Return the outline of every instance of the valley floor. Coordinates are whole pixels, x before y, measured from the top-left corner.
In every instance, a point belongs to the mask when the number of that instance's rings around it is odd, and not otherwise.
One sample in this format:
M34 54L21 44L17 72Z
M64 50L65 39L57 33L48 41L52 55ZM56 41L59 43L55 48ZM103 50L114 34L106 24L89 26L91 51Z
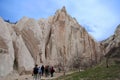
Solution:
M63 76L63 72L58 73L54 73L54 77L49 77L51 76L47 77L42 76L42 79L40 80L120 80L120 64L116 64L118 65L112 65L107 68L104 64L104 66L102 65L96 66L92 68L90 68L84 71L78 72L79 71L75 72L76 71L72 72L74 71L70 72L66 72L66 74L67 75ZM18 76L14 77L10 76L4 80L33 80L33 78L32 74L30 75L26 75Z
M118 65L119 64L115 65L112 65L107 68L106 66L97 66L86 70L81 72L77 72L69 75L59 77L57 80L120 80L120 64Z
M27 75L17 76L10 76L4 79L5 80L33 80L33 78L32 73L31 75ZM52 77L48 76L48 77L43 76L42 75L41 80L55 80L59 78L61 76L63 76L63 72L59 72L61 73L54 73L54 76ZM76 72L71 71L73 72L66 72L66 75L69 75Z

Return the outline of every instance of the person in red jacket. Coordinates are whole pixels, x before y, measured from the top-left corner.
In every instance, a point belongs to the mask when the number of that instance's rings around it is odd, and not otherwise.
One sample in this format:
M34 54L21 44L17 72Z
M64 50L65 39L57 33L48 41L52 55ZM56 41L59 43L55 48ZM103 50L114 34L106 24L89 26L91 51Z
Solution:
M53 74L55 71L52 65L50 72L52 78L53 76Z

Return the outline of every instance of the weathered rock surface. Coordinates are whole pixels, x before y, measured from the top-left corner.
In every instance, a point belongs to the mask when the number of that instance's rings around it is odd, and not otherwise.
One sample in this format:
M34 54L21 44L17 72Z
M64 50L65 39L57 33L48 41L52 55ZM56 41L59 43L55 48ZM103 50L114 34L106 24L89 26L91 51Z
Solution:
M23 39L23 41L24 41L26 46L30 52L32 56L35 61L35 63L38 63L36 64L40 63L40 59L39 61L40 57L39 53L40 51L40 46L41 42L40 44L41 36L41 32L42 32L38 23L36 23L38 22L33 19L29 19L24 17L23 19L22 19L16 24L15 29L17 32L16 31L17 35L21 35Z
M95 61L95 63L99 62L100 58L103 54L99 43L95 42L93 38L89 35L83 27L78 24L76 20L68 15L64 7L62 9L57 11L55 15L56 16L53 16L51 20L48 20L51 27L50 30L48 40L46 44L45 51L45 57L48 63L55 65L62 64L64 63L61 62L65 62L64 64L69 65L73 63L68 62L74 58L74 55L77 55L81 57L83 62L84 63L93 64Z
M19 35L16 40L15 42L14 40L15 57L16 57L14 62L16 62L14 66L18 69L19 74L22 74L27 72L28 70L28 72L31 71L31 70L34 66L34 61L30 53L25 45L23 40L21 36L22 35Z
M14 51L12 42L12 38L10 34L9 30L6 23L0 18L0 77L6 76L6 75L12 71L13 71L14 57Z
M47 64L55 66L62 65L60 66L65 66L68 68L74 63L73 60L77 54L78 57L80 57L82 66L90 66L99 62L104 53L103 49L100 44L93 39L86 31L81 25L79 25L77 21L73 18L68 15L65 9L65 7L61 8L63 9L57 11L54 16L52 16L47 19L43 19L37 20L39 21L30 18L24 17L16 24L11 24L5 23L1 18L0 23L0 48L6 50L6 53L0 53L0 74L1 76L5 76L13 70L13 68L18 70L19 73L21 73L25 71L29 71L32 70L34 64ZM7 69L4 69L4 67L7 67ZM5 74L1 73L4 72Z
M115 35L113 35L107 39L101 42L101 43L104 47L106 55L105 53L106 58L107 57L115 58L119 59L120 62L120 25L118 25L118 26L114 34Z

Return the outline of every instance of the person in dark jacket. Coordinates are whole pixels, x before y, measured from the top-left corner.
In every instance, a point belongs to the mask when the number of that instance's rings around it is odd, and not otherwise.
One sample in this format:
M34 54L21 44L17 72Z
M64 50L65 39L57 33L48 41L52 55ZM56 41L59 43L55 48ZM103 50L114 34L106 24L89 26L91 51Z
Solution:
M45 76L47 77L49 72L48 71L48 67L50 66L46 65L45 68Z
M41 73L43 77L44 71L44 65L41 66L41 72L43 73Z
M55 71L53 67L52 66L50 72L52 78L53 76L53 74Z
M37 63L33 69L33 73L32 74L34 77L33 76L34 80L36 80L38 79L38 66Z

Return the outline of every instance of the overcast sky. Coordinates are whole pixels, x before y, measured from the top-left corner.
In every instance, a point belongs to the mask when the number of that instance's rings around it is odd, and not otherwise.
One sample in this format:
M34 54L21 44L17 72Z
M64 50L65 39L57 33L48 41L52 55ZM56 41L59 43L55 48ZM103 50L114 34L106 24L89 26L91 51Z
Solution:
M85 27L87 31L88 31L90 35L92 35L95 40L100 41L105 39L112 35L114 33L115 29L120 22L120 0L0 0L0 16L3 18L7 20L8 19L13 22L20 20L23 16L25 16L36 19L45 18L49 17L50 16L55 14L56 10L60 9L64 6L65 6L68 13L70 15L73 17L75 17L79 23L80 24Z

